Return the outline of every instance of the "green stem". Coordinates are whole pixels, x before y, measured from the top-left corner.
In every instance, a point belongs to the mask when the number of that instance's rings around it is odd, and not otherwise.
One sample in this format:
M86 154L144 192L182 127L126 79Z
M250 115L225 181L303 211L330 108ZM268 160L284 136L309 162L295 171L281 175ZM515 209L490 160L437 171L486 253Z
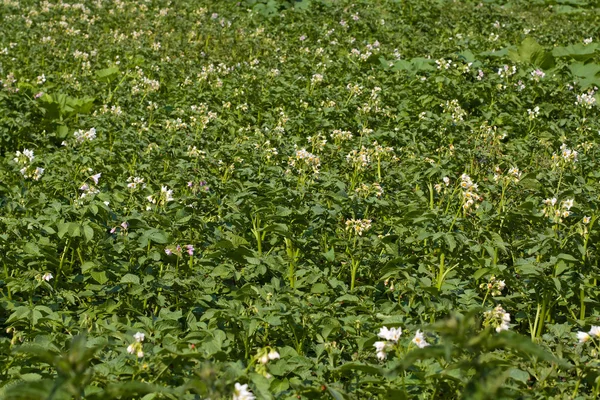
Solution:
M441 290L442 285L444 280L445 272L445 253L441 253L440 258L438 275L437 280L437 286L436 286L438 290Z

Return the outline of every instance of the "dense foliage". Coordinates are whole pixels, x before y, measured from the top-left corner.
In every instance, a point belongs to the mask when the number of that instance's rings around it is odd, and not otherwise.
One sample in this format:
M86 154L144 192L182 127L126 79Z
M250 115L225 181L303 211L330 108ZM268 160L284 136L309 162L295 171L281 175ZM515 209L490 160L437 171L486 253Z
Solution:
M107 0L56 1L0 0L0 398L13 399L307 399L596 398L600 393L599 229L600 181L598 99L600 80L600 10L595 0L482 1L360 0L131 1Z

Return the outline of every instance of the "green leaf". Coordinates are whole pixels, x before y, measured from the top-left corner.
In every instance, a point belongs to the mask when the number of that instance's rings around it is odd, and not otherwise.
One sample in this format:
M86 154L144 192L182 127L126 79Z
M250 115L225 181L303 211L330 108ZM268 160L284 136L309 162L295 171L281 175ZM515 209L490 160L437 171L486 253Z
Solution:
M97 79L101 81L109 82L116 78L119 72L119 68L117 66L113 66L108 68L97 70L95 74Z
M313 285L311 289L311 293L319 294L320 293L324 293L328 291L329 290L329 286L323 283L318 283L314 285Z
M382 371L381 368L370 365L357 362L348 362L335 369L340 372L351 371L358 371L363 372L367 374L374 375L382 375Z
M543 69L547 69L551 68L555 65L554 58L551 53L545 52L544 48L540 45L532 37L528 37L515 49L509 49L508 54L509 58L515 62L521 62L530 63Z
M102 285L106 283L108 280L107 275L105 271L92 271L91 270L90 275L97 283Z
M140 279L138 276L128 273L121 278L120 283L135 284L140 284Z
M83 228L84 236L86 240L86 242L88 242L92 240L94 236L94 232L92 227L88 225L84 225Z

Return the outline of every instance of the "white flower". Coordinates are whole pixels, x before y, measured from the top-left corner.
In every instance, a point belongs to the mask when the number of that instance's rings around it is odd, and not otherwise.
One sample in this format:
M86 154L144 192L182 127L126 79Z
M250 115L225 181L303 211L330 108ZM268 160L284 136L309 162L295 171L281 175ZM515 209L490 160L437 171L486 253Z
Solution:
M592 326L589 332L589 334L596 337L600 337L600 326Z
M268 356L269 360L273 360L278 359L280 358L280 354L275 350L273 349L272 348L268 354Z
M50 273L45 273L42 277L42 279L48 282L49 281L53 278L53 275Z
M423 348L429 346L429 343L426 342L424 335L424 333L419 330L417 330L417 331L414 338L413 337L412 342L418 346L419 348Z
M588 224L590 222L591 218L592 217L586 216L583 217L583 222L584 224Z
M235 387L233 396L233 400L255 400L256 398L253 394L248 388L247 384L242 385L239 383L235 383Z
M374 347L376 348L377 356L377 358L381 360L385 360L387 358L387 354L386 351L388 346L388 342L383 341L379 341L374 343Z
M259 360L261 364L266 364L269 360L269 358L267 354L263 354L265 355L261 356Z
M399 339L402 333L402 329L400 328L394 328L388 329L388 328L384 326L384 327L380 328L380 332L378 334L379 337L390 341L397 342Z
M588 333L580 331L577 333L577 337L579 341L579 343L584 343L588 341L591 337Z
M134 354L136 352L136 348L135 344L130 344L127 348L127 352L130 354Z
M134 339L138 342L143 342L145 338L145 334L140 332L138 332L134 335Z
M144 354L142 350L138 350L137 353L137 357L139 358L143 358L144 356Z
M166 186L162 186L161 189L161 196L165 203L173 200L173 190L167 188L169 187Z

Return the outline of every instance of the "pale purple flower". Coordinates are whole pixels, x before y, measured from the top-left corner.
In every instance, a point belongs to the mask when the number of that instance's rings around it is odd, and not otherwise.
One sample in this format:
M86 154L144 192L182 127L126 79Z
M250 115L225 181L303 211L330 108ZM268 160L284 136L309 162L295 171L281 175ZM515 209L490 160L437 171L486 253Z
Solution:
M185 247L187 250L188 255L191 256L194 254L194 249L193 245L186 245Z
M94 175L92 175L91 178L94 182L96 184L98 184L99 178L100 178L102 174L100 173Z

